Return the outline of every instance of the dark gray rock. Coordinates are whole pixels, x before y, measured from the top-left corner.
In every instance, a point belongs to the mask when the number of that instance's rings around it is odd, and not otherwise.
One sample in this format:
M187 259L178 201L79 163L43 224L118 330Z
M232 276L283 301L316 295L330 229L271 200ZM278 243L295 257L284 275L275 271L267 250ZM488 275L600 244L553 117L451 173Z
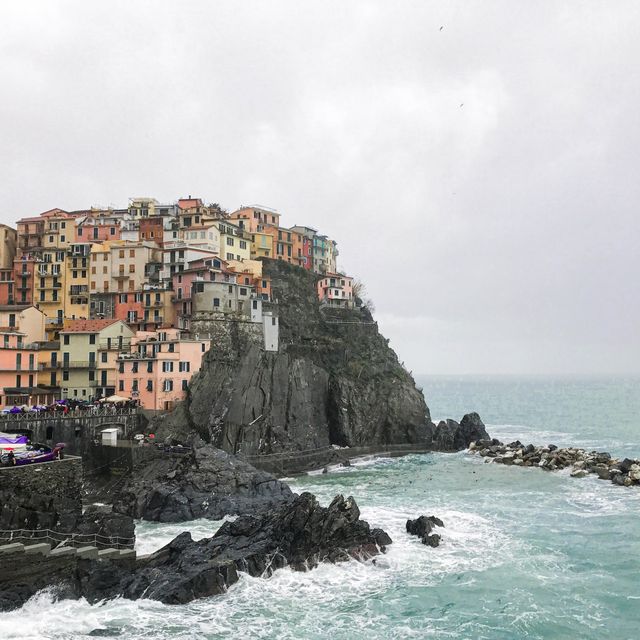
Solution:
M473 442L489 440L489 436L482 421L477 413L471 413L465 415L460 423L450 419L440 422L436 427L433 435L432 446L435 450L444 451L459 451L465 449Z
M327 508L321 507L313 495L305 493L279 507L253 516L245 516L224 524L213 537L195 542L186 531L164 547L142 561L132 570L122 569L118 563L86 561L78 569L78 594L93 601L120 596L133 599L143 597L159 600L167 604L178 604L221 593L238 579L238 572L246 572L253 576L269 576L277 569L290 565L294 570L307 570L322 562L337 562L353 558L366 559L383 552L392 539L380 529L372 529L361 518L355 499L337 496Z
M134 472L113 501L113 512L125 514L134 518L164 522L179 522L199 518L220 519L226 515L250 513L291 499L293 495L288 486L270 474L256 469L249 464L210 445L205 445L195 449L192 454L176 457L168 456L143 462Z
M407 520L406 527L407 532L413 535L420 537L422 543L428 546L434 547L438 547L442 536L432 533L434 526L444 527L444 524L442 520L432 515L433 516L421 516L414 520Z
M229 452L250 455L317 449L331 445L348 446L385 444L430 443L433 428L427 406L411 375L402 365L366 309L340 310L321 310L316 293L317 275L281 261L263 260L264 272L271 278L273 297L278 303L280 334L280 351L276 353L263 352L257 339L240 323L214 323L223 327L216 339L216 346L205 355L201 372L192 378L186 400L170 415L158 420L150 427L162 437L169 436L185 441L196 431L203 440Z

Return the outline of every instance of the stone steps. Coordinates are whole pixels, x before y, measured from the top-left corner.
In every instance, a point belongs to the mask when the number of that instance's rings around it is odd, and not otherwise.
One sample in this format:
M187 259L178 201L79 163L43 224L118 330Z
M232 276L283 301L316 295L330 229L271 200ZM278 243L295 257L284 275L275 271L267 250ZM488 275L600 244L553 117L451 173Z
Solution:
M23 554L33 556L39 555L50 557L69 557L74 556L83 559L114 560L136 560L136 551L133 549L120 549L110 548L100 549L94 546L77 547L59 547L52 549L51 544L45 543L30 544L14 543L0 545L0 557L9 554Z

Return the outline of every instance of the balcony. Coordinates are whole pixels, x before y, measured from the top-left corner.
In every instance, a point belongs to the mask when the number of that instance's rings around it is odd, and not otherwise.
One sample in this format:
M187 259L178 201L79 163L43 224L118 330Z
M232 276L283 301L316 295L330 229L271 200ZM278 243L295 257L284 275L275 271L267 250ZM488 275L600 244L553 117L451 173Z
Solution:
M130 349L131 343L130 338L125 340L120 341L116 339L114 340L105 339L100 341L98 345L98 350L103 351L121 351Z
M62 327L63 325L64 319L62 318L45 318L45 325L51 327Z
M69 361L63 360L60 368L67 369L95 369L97 364L96 361Z
M116 275L111 276L115 279L120 280L129 279L129 278L134 276L134 274L132 273L119 273Z
M52 369L60 369L61 367L61 361L47 361L39 364L39 369L40 371Z
M152 300L154 301L143 302L143 308L162 307L163 305L163 301L161 300Z

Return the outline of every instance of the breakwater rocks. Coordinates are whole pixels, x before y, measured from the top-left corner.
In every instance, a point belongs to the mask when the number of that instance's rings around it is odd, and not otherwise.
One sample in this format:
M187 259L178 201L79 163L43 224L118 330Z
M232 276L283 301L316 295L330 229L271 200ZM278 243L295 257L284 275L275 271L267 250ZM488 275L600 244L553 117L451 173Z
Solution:
M296 570L308 570L323 562L340 562L351 558L368 559L382 552L392 541L382 529L371 529L368 523L360 519L360 511L354 499L337 495L328 507L321 507L312 494L304 493L277 508L255 515L241 517L232 522L226 522L213 537L195 542L188 532L183 533L157 552L138 561L135 569L127 569L114 562L86 563L79 567L75 583L77 596L83 596L92 602L119 596L132 599L149 598L168 604L181 604L200 598L222 593L238 580L238 572L245 572L253 576L269 577L277 569L288 566Z
M640 460L626 458L621 460L613 457L607 452L588 451L578 448L560 448L554 445L539 447L532 444L524 445L519 441L505 444L495 439L485 439L470 443L469 450L484 457L485 461L509 465L540 468L549 471L571 468L571 477L584 477L590 474L595 474L601 479L610 481L619 486L640 485Z
M441 536L437 534L433 533L434 526L444 527L443 521L435 516L421 516L414 520L407 520L406 527L407 532L413 535L420 537L423 544L434 548L440 545Z
M257 470L253 466L210 445L197 447L191 454L180 457L167 456L143 461L136 469L113 500L113 511L136 518L161 522L181 522L198 518L221 519L226 515L243 514L275 506L292 499L293 494L287 485L266 472Z

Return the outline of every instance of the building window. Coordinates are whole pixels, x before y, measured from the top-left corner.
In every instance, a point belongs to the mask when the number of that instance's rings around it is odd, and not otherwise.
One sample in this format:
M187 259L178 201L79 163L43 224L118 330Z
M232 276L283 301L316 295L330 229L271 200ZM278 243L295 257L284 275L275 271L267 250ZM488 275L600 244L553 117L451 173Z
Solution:
M96 334L90 334L89 337L89 344L94 345L96 344Z
M67 370L63 371L63 377L62 375L63 381L68 381L69 379L69 371L65 371Z
M106 351L103 351L101 354L101 362L103 363L107 363L108 359L108 355Z
M220 299L218 298L214 298L213 301L213 307L220 307Z
M152 380L148 380L146 385L146 389L147 391L152 392L153 390L153 382Z
M173 372L173 361L163 361L162 366L162 371L165 372Z
M128 299L128 294L124 293L126 294L120 294L119 297L119 302L122 303L127 303Z
M185 379L183 379L182 382L182 391L186 391L188 387L188 381Z
M70 337L68 334L64 334L63 337L63 344L65 345L69 345L70 343Z
M189 372L190 370L190 362L186 361L182 361L180 362L179 363L179 372Z
M245 296L247 295L247 289L245 288L240 288L240 295Z
M119 382L119 391L124 391L124 382L125 381L121 380Z

